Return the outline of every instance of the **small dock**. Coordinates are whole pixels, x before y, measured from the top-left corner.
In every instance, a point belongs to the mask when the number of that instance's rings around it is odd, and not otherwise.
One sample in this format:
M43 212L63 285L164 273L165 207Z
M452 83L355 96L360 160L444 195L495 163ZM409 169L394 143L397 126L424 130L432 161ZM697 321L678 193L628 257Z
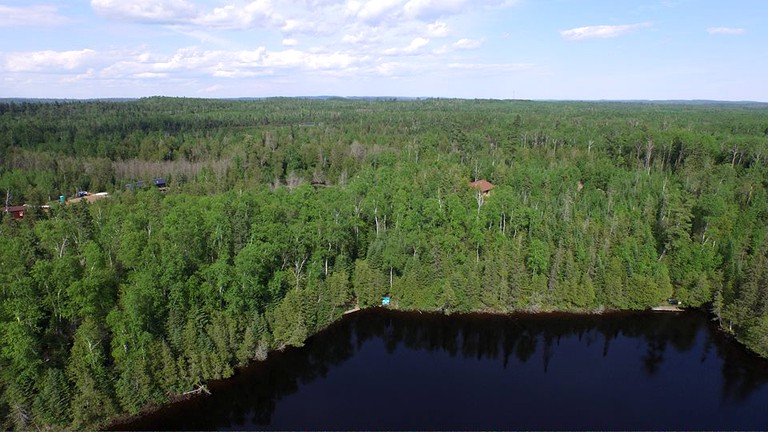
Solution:
M678 306L668 305L662 305L660 306L652 307L653 312L654 311L675 312L681 312L684 310Z

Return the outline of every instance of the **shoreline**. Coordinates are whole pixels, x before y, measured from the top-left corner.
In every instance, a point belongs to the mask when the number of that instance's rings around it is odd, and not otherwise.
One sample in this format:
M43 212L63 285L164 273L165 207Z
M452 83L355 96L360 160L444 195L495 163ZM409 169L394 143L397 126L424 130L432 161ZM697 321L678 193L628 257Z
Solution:
M677 306L667 305L669 306L665 305L663 306L657 306L650 309L653 311L674 312L682 312L685 310Z
M364 313L389 312L407 314L421 314L437 316L463 316L480 318L503 317L511 318L517 315L524 316L528 318L539 318L543 319L555 317L592 317L614 315L631 315L652 313L661 311L666 312L688 312L695 309L684 309L676 307L672 310L663 306L658 310L654 308L638 310L604 309L581 311L544 310L538 311L512 311L504 312L488 310L466 311L456 311L405 309L377 305L364 308L356 307L342 313L337 319L308 337L305 341L322 333L329 328L339 324L346 319L351 319L360 312ZM130 430L121 426L130 424L143 417L151 415L170 406L211 396L211 393L206 394L200 392L194 393L170 395L167 403L155 404L142 408L139 413L133 414L124 413L102 424L97 430ZM274 349L269 351L267 357L263 360L254 360L245 365L235 367L233 375L227 378L208 380L202 384L215 391L216 384L229 380L240 374L246 369L265 361L274 354L282 352L288 349L300 349L301 347L288 346L282 349Z

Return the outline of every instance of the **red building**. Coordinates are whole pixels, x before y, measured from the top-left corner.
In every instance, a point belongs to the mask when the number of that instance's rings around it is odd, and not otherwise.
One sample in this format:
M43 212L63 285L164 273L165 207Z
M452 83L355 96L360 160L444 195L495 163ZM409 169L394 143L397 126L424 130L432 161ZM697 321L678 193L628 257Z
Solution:
M495 186L486 180L480 180L469 183L469 186L476 189L484 196L490 195L490 191Z
M27 209L23 206L8 206L4 208L3 209L4 212L10 214L13 219L15 220L19 220L23 218L25 209Z

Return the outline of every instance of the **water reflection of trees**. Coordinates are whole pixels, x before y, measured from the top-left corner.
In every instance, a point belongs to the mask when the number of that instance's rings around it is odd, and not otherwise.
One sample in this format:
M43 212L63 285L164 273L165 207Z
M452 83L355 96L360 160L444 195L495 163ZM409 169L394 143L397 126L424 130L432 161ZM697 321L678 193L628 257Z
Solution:
M543 316L519 315L509 317L474 315L455 317L421 314L398 314L396 320L372 315L365 320L356 322L358 346L370 338L379 337L384 339L388 352L393 352L401 345L409 349L445 352L452 356L460 354L466 358L489 359L501 359L504 366L508 366L511 355L523 363L529 362L541 345L544 363L549 362L562 338L576 337L588 346L603 341L603 356L609 355L611 341L621 335L631 338L638 338L647 342L647 351L644 361L648 374L654 374L663 362L666 349L671 346L680 351L689 350L695 342L695 338L702 325L701 319L688 319L672 316L657 316L646 314L623 314L592 316L582 316L555 314Z
M643 370L650 376L656 375L663 366L667 350L673 349L679 352L688 352L695 346L697 336L707 324L706 317L696 314L676 314L622 313L591 316L558 314L501 316L471 315L452 317L430 314L395 313L396 319L391 319L391 313L373 312L356 320L358 345L371 338L382 337L385 341L388 352L394 352L400 344L410 349L447 352L451 357L461 354L464 358L497 359L507 368L513 355L521 363L529 362L541 344L543 368L545 373L561 339L575 336L587 345L603 340L602 356L609 356L611 342L620 336L645 341L645 352L642 358ZM768 374L764 359L759 359L718 332L710 325L710 331L704 332L704 337L701 361L706 361L714 345L723 363L723 399L744 400L757 389L768 383Z
M602 344L602 356L611 355L611 344L620 337L643 340L646 351L642 358L642 368L651 377L662 368L669 348L684 352L695 346L697 336L707 323L703 316L694 315L667 315L640 313L611 314L598 316L542 315L490 316L485 315L445 316L437 314L406 313L378 310L372 310L350 316L308 341L305 347L274 354L266 362L258 363L245 370L234 380L211 385L215 396L182 403L141 423L126 425L129 429L207 429L269 424L278 400L297 391L301 384L326 376L331 369L347 360L368 341L380 338L389 354L403 348L446 353L450 356L498 361L507 369L512 359L522 363L541 358L545 374L563 339L575 337L587 345ZM701 361L706 361L713 348L723 360L723 399L743 400L768 381L764 360L757 359L722 336L710 337L706 331ZM535 356L540 348L541 356Z
M765 360L759 358L753 353L748 351L722 334L718 334L715 338L715 344L718 355L723 359L722 370L724 379L723 384L722 399L728 401L744 401L756 390L768 382L768 368L766 368Z

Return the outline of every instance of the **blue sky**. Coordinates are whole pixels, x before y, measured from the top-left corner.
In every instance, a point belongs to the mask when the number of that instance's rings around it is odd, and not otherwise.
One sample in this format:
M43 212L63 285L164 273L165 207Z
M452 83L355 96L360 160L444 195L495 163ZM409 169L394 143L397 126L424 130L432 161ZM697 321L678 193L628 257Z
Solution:
M768 0L759 0L297 0L0 0L0 97L100 98L153 96L222 97L309 96L313 95L557 99L700 99L768 101Z

